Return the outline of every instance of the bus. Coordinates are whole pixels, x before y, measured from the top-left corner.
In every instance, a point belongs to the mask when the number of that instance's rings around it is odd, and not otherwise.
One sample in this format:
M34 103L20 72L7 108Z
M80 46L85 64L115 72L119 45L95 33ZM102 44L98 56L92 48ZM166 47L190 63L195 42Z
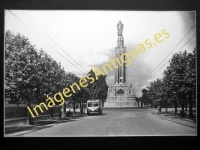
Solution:
M89 117L91 114L95 114L102 115L103 114L102 101L100 100L88 100L87 103L87 113Z

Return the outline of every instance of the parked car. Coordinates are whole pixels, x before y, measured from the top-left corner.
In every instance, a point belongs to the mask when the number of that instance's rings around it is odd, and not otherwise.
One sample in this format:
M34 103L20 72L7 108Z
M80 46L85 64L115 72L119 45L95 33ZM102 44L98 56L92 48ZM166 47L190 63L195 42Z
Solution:
M151 104L147 105L144 105L145 108L151 108Z

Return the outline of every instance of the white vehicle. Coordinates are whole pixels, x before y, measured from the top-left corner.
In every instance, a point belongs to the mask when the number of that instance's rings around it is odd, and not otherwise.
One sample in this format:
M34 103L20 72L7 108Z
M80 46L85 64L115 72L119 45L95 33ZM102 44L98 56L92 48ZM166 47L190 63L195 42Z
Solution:
M102 101L100 100L88 100L87 103L87 113L90 117L91 114L99 114L97 115L103 114Z
M144 105L144 107L149 108L151 108L151 104L147 105Z

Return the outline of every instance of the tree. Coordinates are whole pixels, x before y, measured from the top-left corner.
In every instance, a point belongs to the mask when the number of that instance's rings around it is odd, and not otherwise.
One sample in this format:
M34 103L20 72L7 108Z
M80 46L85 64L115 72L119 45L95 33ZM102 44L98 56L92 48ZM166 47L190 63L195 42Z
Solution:
M97 84L98 90L96 94L96 99L100 99L102 101L103 105L105 101L107 96L108 85L106 83L106 74L105 76L102 75L98 76L99 80L98 78Z
M103 101L101 102L105 102L105 100L107 96L108 84L107 86L106 79L106 75L102 76L104 75L99 75L97 80L95 74L96 73L94 73L92 69L91 70L88 74L92 74L90 76L94 78L94 82L93 83L89 83L89 81L86 83L89 84L86 89L88 95L88 99L99 99Z
M163 83L162 79L157 79L157 80L150 83L150 87L148 88L149 90L148 95L150 103L152 103L154 105L159 106L159 112L161 112L161 105L163 100L164 94L163 87Z
M79 82L80 78L76 76L76 75L72 73L68 73L67 78L70 84L75 83L79 85ZM75 113L76 109L76 102L79 96L79 93L80 91L76 89L75 90L76 93L73 93L71 97L73 102L73 115L75 115L76 111ZM81 88L80 85L79 87Z
M142 102L141 106L144 106L142 105L148 103L148 90L144 88L143 90L142 88L142 94L143 92L142 97Z
M189 102L189 116L193 118L193 102L195 101L196 97L196 65L195 61L196 57L196 47L192 53L188 53L187 51L182 52L173 54L173 55L170 61L170 65L163 71L164 77L160 80L154 81L150 83L149 91L148 93L150 101L152 101L154 104L158 98L161 105L161 101L166 108L166 113L167 111L167 106L173 104L174 104L175 110L175 116L177 113L177 108L179 103L181 106L181 114L183 118L185 114L185 111L187 111L187 105Z
M11 93L16 93L16 95L18 95L22 93L22 90L25 94L23 95L27 102L27 107L30 107L30 103L33 90L37 87L37 85L40 81L40 77L38 72L40 72L36 66L38 65L37 52L34 46L32 46L26 37L22 36L19 34L16 36L9 31L7 31L5 35L5 86L6 96L11 95ZM27 110L28 119L26 123L31 124L31 120L29 112ZM11 98L11 102L17 103L15 102L18 102L14 100L15 96ZM15 99L18 100L20 99Z
M51 95L55 92L61 91L65 87L70 83L66 77L71 76L75 77L75 75L70 73L66 73L62 67L61 69L61 64L59 64L46 53L43 49L37 50L34 45L31 45L28 38L19 34L15 35L10 31L6 31L5 36L5 96L9 103L17 103L22 102L27 103L28 108L32 102L37 104L41 102L45 102L47 95ZM31 125L31 118L28 110L27 113L28 118L27 123ZM50 116L54 116L53 115L51 110Z
M187 51L181 52L178 54L174 54L171 60L170 65L164 72L165 77L168 78L169 83L173 86L170 88L170 92L176 94L175 103L175 113L176 115L177 107L177 100L181 105L182 110L181 113L183 117L184 115L185 109L184 111L185 105L187 110L187 102L189 99L189 114L191 118L193 116L192 112L192 103L193 99L191 98L192 96L192 92L195 91L196 73L195 59L196 55L196 49L194 49L193 53L187 53Z
M196 47L193 52L194 53L189 53L187 56L187 62L185 74L186 73L185 79L184 77L187 86L185 88L186 92L184 92L188 94L189 102L189 116L192 117L193 117L193 109L192 111L193 105L193 98L196 99L196 61L195 63L196 57Z

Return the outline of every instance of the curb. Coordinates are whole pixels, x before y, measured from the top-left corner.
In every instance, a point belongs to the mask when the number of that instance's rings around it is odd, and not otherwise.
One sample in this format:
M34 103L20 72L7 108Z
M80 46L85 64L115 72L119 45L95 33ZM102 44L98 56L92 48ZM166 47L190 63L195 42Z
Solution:
M6 128L5 126L5 134L9 134L22 131L27 131L25 130L30 129L34 127L34 126L27 127L29 126L25 127L13 126L15 127L8 127ZM10 128L10 129L9 130L9 128ZM13 128L13 129L12 130L12 128Z
M193 120L183 118L173 117L173 118L185 120L185 121L196 122Z
M179 124L193 128L197 129L196 128L195 126L194 126L182 123L172 120L166 117L161 116L159 117L165 120L166 120L177 123L178 124Z
M15 124L13 123L18 122L17 124L21 123L26 122L26 121L28 117L20 117L22 118L17 118L5 119L4 123L6 127L6 123L9 127L9 124L13 124L11 123ZM37 116L34 118L32 118L32 120L33 122L38 120L39 119L43 118L47 118L51 115L47 114L49 115L43 115ZM52 115L54 116L54 117L59 115L59 113L56 113Z

